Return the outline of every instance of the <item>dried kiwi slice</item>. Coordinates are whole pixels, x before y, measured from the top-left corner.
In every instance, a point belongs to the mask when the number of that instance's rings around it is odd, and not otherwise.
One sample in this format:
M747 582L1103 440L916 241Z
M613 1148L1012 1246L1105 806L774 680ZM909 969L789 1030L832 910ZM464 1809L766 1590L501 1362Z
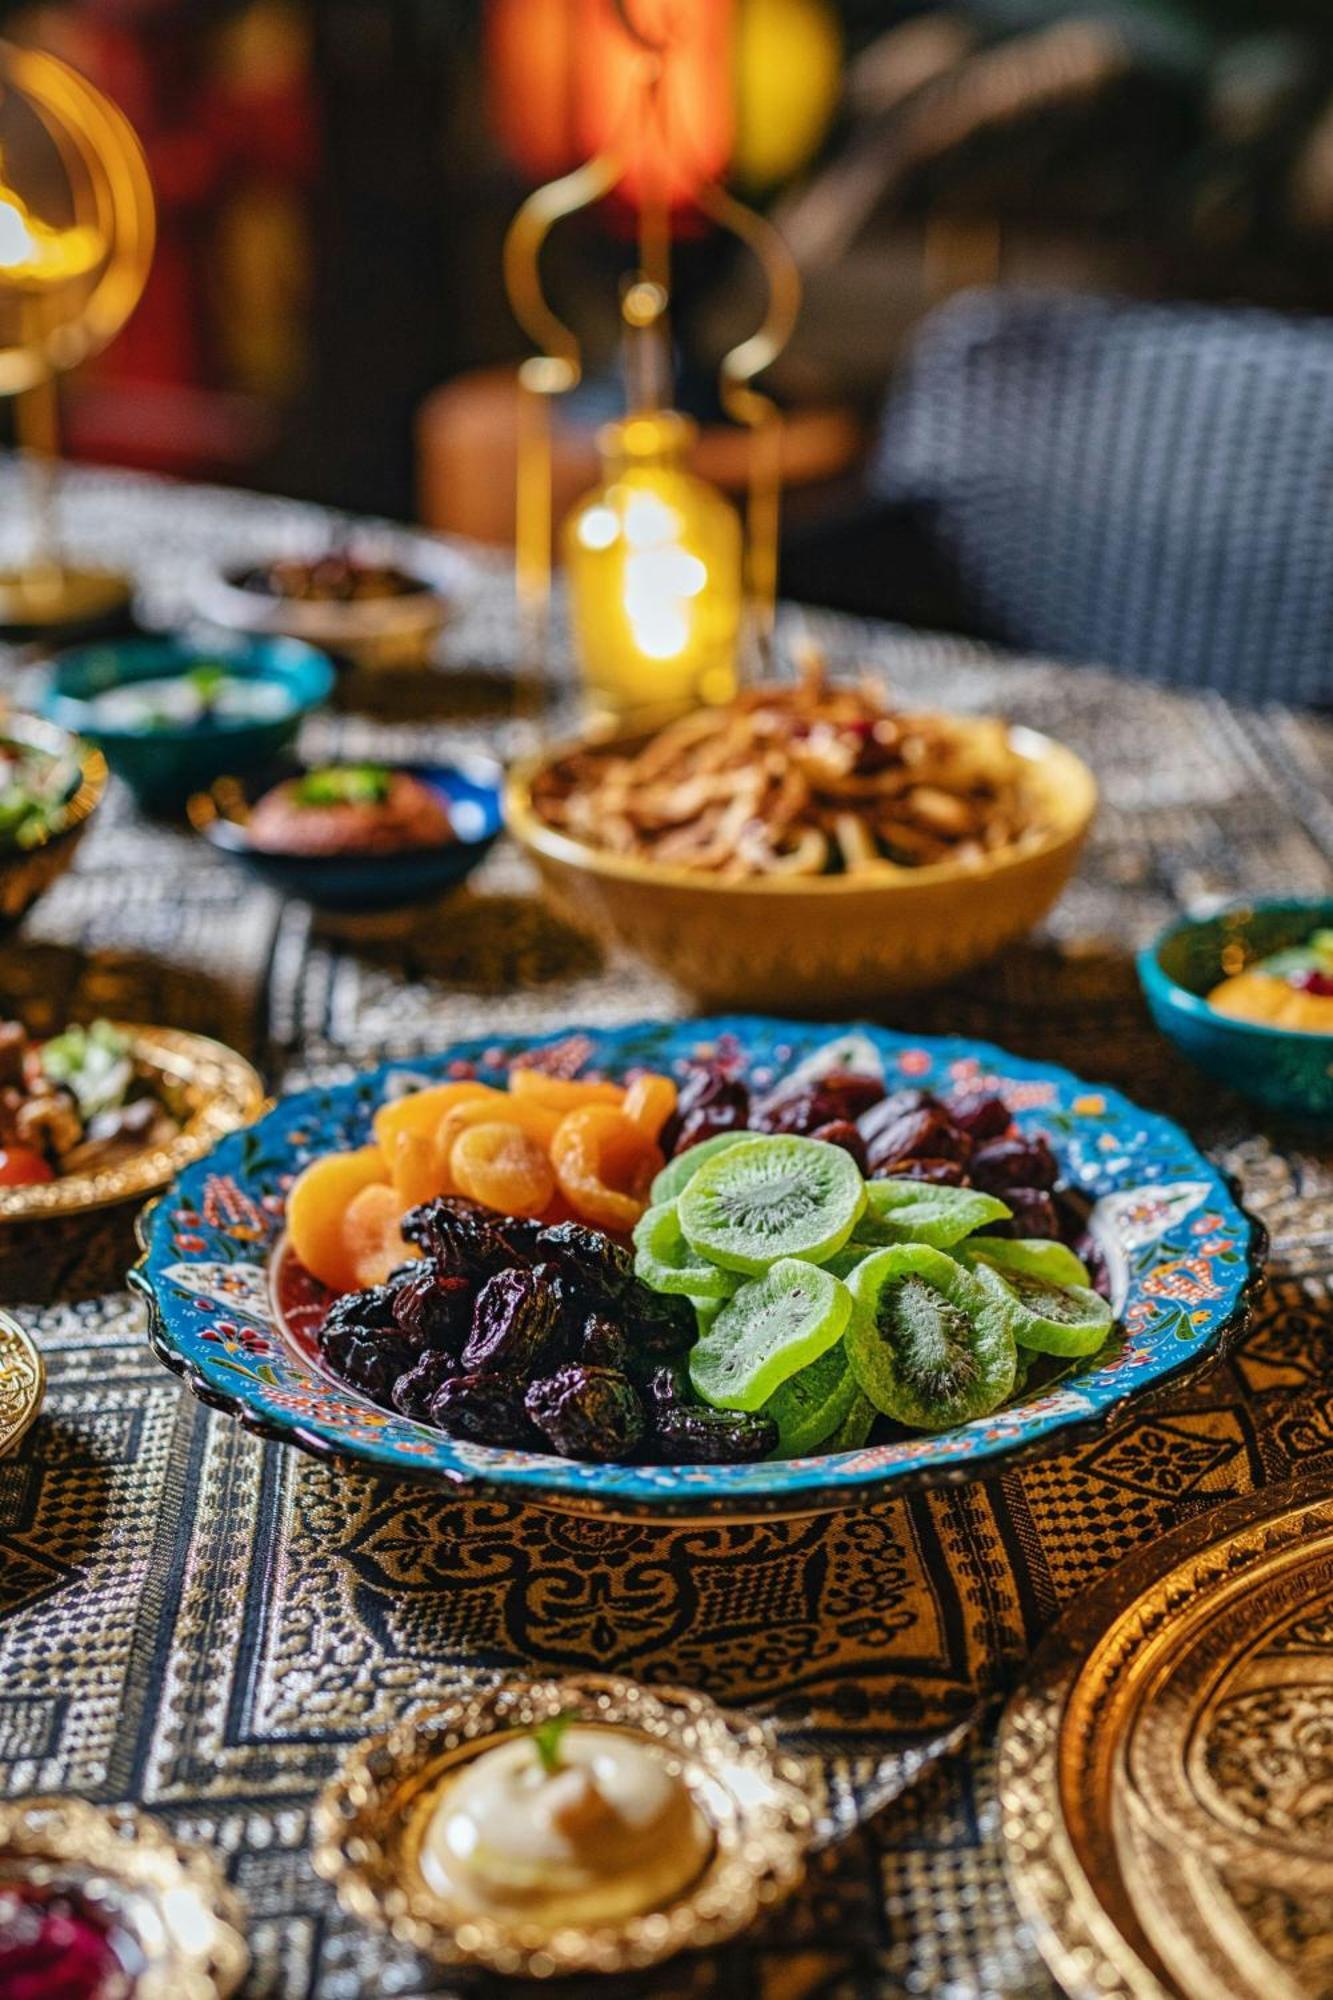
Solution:
M651 1206L634 1228L635 1274L643 1283L659 1293L723 1299L734 1293L738 1279L694 1254L681 1232L676 1203L672 1201Z
M903 1245L878 1252L863 1262L850 1282L854 1305L846 1340L848 1358L861 1388L880 1411L913 1428L939 1431L994 1411L1012 1392L1017 1362L1008 1304L993 1294L980 1277L930 1245Z
M691 1352L689 1365L692 1384L702 1399L716 1407L749 1411L760 1409L782 1384L839 1342L851 1316L852 1302L847 1288L827 1272L802 1260L782 1258L761 1278L742 1285Z
M819 1263L846 1243L865 1205L865 1184L856 1162L842 1148L812 1139L784 1136L755 1138L706 1162L689 1182L679 1200L679 1220L686 1239L698 1254L725 1268L756 1275L766 1272L775 1260L797 1258Z
M1013 1337L1024 1348L1062 1357L1082 1357L1096 1352L1104 1343L1113 1325L1112 1308L1099 1294L1080 1284L1056 1284L1016 1269L1003 1272L984 1260L976 1265L975 1274L999 1304L1009 1311Z
M698 1169L705 1161L742 1144L751 1143L758 1135L731 1131L705 1138L669 1161L654 1179L650 1192L650 1200L654 1206L676 1199L684 1190Z
M825 1440L823 1448L826 1453L854 1451L862 1448L868 1440L878 1415L876 1408L858 1387L852 1406L838 1429Z
M987 1225L1007 1219L1012 1212L1002 1200L981 1190L941 1185L908 1179L873 1180L866 1185L867 1212L858 1229L858 1236L884 1244L924 1243L938 1249L948 1249Z
M1081 1259L1063 1243L1042 1239L1010 1239L985 1237L968 1242L960 1253L968 1263L985 1262L1004 1274L1017 1273L1043 1280L1054 1285L1090 1286L1090 1274Z
M770 1457L792 1458L812 1451L841 1426L861 1393L849 1366L841 1340L820 1357L784 1382L765 1405L764 1413L778 1425L778 1443Z

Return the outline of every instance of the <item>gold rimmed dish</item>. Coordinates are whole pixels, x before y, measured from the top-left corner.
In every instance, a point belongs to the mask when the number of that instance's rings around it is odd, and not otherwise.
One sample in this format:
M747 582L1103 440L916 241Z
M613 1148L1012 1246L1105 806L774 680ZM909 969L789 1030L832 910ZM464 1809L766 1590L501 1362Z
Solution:
M549 769L591 748L627 752L638 744L594 734L555 746L515 766L505 789L505 824L536 865L552 902L575 922L611 936L709 1005L826 1012L832 995L843 1010L944 982L992 956L1033 928L1055 903L1073 872L1095 813L1098 791L1091 771L1071 750L1039 732L1014 726L1007 735L1038 825L1029 837L971 864L949 861L873 874L769 875L730 882L696 870L596 849L551 826L533 799ZM957 728L995 728L981 720L958 720Z
M641 1970L690 1949L716 1947L745 1929L799 1885L816 1820L799 1762L781 1756L759 1724L727 1715L697 1692L646 1689L620 1677L586 1674L559 1680L509 1680L409 1718L355 1750L319 1800L314 1817L314 1866L334 1886L346 1911L443 1964L476 1966L508 1976L565 1977ZM421 1865L422 1840L444 1784L482 1753L558 1718L619 1729L656 1748L679 1775L712 1838L698 1877L664 1907L605 1926L541 1924L511 1913L481 1915L430 1885Z
M265 1090L257 1071L242 1056L211 1038L182 1030L132 1023L114 1023L131 1039L131 1054L136 1068L150 1076L180 1120L181 1130L166 1143L148 1147L95 1170L69 1174L36 1184L0 1188L0 1222L25 1222L73 1216L146 1196L166 1186L178 1172L209 1152L218 1139L252 1122L265 1107Z
M14 928L37 900L66 871L106 788L109 770L102 753L49 721L23 713L0 714L0 747L34 752L71 766L71 783L61 805L50 813L42 837L30 845L0 847L0 934Z
M105 1933L121 1940L134 1963L131 1975L135 2000L228 2000L240 1987L249 1965L240 1901L226 1885L219 1863L205 1850L178 1845L156 1821L127 1807L98 1808L76 1798L46 1796L0 1804L0 1889L42 1900L67 1896Z
M41 1408L45 1390L45 1370L41 1355L22 1326L8 1313L0 1312L0 1458L16 1448L35 1420Z

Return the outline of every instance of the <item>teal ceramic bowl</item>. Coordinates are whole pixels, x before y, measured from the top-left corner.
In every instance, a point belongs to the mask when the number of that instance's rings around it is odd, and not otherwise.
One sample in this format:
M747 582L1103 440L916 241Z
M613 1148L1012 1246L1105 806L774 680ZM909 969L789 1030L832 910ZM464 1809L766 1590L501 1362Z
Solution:
M85 646L62 654L55 662L42 711L53 721L100 747L108 763L150 811L172 810L228 772L243 772L268 764L292 741L304 716L328 699L336 679L331 662L314 648L287 638L238 639L221 636L199 644L183 638L152 638ZM215 708L196 716L179 711L169 684L207 686L212 669L224 670L227 693ZM126 703L124 692L149 682L164 684L152 699Z
M1218 982L1279 950L1305 943L1313 931L1333 926L1333 899L1267 900L1235 906L1202 920L1184 919L1172 924L1138 956L1139 977L1151 1012L1159 1028L1201 1069L1241 1094L1283 1115L1333 1126L1333 1035L1296 1031L1235 1019L1210 1008L1205 996Z

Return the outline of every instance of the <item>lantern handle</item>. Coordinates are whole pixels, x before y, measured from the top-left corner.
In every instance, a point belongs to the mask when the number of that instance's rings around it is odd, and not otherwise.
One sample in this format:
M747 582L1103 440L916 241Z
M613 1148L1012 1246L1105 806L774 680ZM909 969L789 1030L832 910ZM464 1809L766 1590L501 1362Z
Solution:
M616 184L622 173L620 158L609 152L597 155L564 176L535 190L521 205L507 233L504 248L504 277L511 306L519 323L551 365L551 377L560 377L559 389L573 389L581 378L581 349L576 335L552 310L542 289L539 259L547 237L559 222L601 200Z

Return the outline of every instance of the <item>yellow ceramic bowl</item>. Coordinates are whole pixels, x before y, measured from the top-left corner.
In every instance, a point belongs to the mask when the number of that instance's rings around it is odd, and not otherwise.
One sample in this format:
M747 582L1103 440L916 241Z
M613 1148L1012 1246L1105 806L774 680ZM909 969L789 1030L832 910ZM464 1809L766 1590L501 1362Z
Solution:
M1014 727L1010 743L1027 768L1027 782L1037 815L1047 830L1035 841L994 855L978 868L944 862L889 876L768 877L728 884L694 871L597 851L548 826L533 809L532 789L539 772L582 746L567 742L515 767L507 784L505 806L508 828L536 863L552 901L571 921L617 939L711 1007L841 1014L884 998L946 982L991 956L1035 926L1057 900L1074 869L1096 807L1096 782L1086 765L1068 749L1038 732Z

